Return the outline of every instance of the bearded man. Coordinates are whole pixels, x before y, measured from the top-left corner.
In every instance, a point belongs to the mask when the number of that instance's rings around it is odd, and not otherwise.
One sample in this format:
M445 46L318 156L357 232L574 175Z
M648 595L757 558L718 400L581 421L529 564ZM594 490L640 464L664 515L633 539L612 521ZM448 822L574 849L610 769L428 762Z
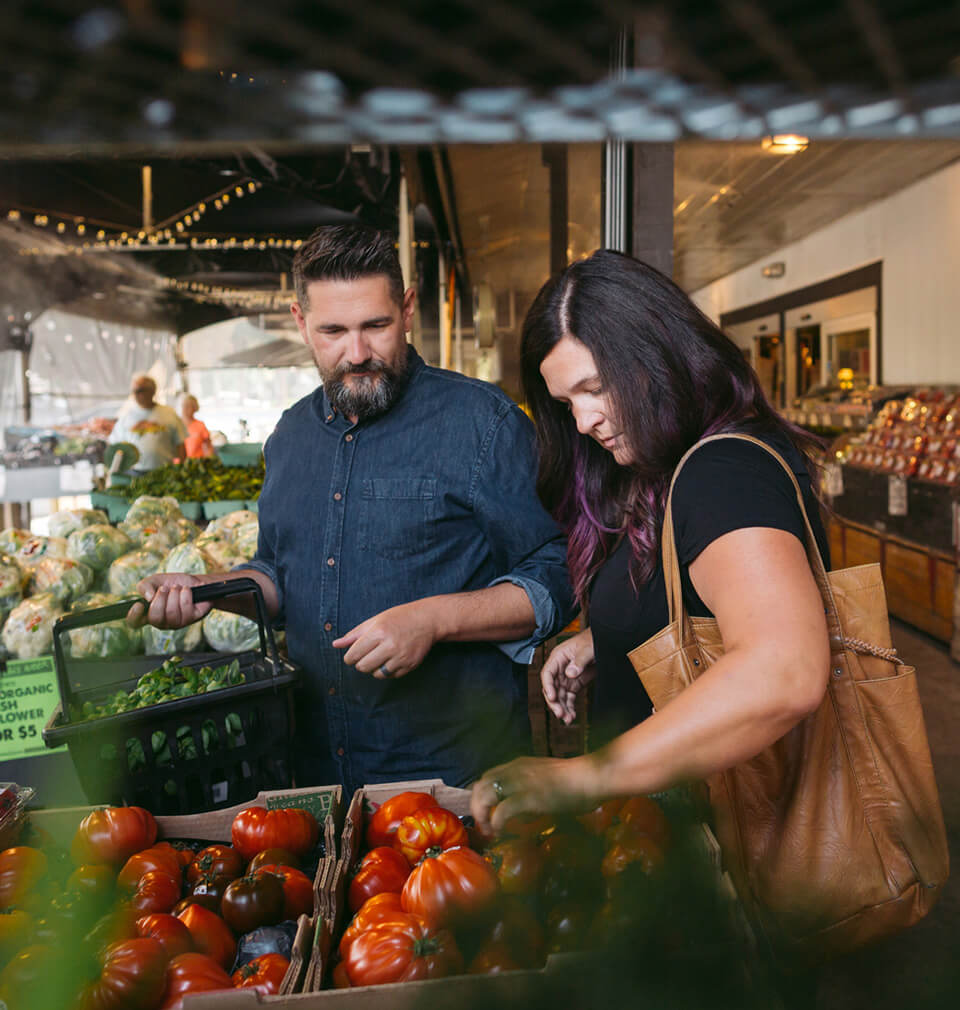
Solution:
M524 668L538 643L561 629L575 610L566 567L565 538L537 499L533 427L520 409L494 385L426 365L407 340L414 313L415 290L405 288L392 236L361 225L321 227L303 244L293 262L294 318L319 370L321 386L285 412L265 446L266 476L259 503L260 531L256 559L227 577L252 576L260 583L269 612L285 626L290 659L305 669L304 697L297 710L297 785L340 782L349 793L365 783L434 777L464 787L489 767L531 749ZM193 605L190 587L226 577L154 575L138 587L150 602L147 620L159 627L180 627L203 616L210 604Z

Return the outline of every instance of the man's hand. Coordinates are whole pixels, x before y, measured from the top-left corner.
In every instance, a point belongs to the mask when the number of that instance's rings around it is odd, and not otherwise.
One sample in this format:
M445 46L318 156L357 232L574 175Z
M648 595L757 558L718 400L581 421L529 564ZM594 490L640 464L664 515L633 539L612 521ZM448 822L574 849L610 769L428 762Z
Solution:
M576 719L576 696L596 676L595 657L592 630L588 628L559 645L552 651L542 667L540 676L544 698L550 711L568 726Z
M377 679L389 679L404 676L419 665L440 636L437 624L429 599L405 604L388 609L366 620L332 642L333 647L348 649L343 660L363 673L371 674Z
M127 623L135 628L147 623L161 629L179 629L202 618L210 611L212 603L193 604L192 588L204 583L194 575L159 573L141 580L135 589L147 602L149 606L147 610L139 603L133 605L127 615Z

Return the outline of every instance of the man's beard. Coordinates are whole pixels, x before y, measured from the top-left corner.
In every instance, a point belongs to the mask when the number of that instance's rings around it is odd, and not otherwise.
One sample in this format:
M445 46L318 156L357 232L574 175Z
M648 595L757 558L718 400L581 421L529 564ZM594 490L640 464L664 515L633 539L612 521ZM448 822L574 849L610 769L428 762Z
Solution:
M332 406L343 415L361 420L378 416L389 410L399 397L406 383L408 372L407 357L404 353L401 364L397 367L376 359L371 359L356 365L345 363L337 367L332 373L326 374L321 369L320 374L326 394ZM358 373L368 373L348 384L344 378Z

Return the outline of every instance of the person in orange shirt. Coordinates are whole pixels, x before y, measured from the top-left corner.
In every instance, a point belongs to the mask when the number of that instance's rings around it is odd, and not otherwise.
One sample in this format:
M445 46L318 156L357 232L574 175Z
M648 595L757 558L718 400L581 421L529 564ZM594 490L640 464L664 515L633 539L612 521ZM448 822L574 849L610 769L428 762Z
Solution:
M180 406L181 416L187 430L187 436L184 442L187 458L212 457L214 452L209 432L204 423L195 417L199 405L197 399L192 395L186 394L182 397Z

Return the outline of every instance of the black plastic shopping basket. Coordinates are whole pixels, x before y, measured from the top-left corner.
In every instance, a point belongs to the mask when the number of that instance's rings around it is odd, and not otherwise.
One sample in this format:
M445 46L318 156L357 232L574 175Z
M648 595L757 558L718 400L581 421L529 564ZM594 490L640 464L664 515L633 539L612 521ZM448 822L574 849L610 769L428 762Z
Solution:
M71 658L62 638L72 630L123 619L136 599L66 615L55 623L54 652L61 699L42 734L47 747L67 746L88 801L97 804L137 804L162 814L188 814L250 801L259 791L289 787L292 781L293 691L300 678L300 669L280 657L266 614L260 588L253 579L244 578L195 587L193 602L215 601L241 594L254 595L261 649L238 653L187 653L182 657L184 667L216 666L238 660L244 683L86 721L79 721L78 713L87 700L97 705L119 690L131 691L141 675L160 666L166 657L137 655L103 659Z

